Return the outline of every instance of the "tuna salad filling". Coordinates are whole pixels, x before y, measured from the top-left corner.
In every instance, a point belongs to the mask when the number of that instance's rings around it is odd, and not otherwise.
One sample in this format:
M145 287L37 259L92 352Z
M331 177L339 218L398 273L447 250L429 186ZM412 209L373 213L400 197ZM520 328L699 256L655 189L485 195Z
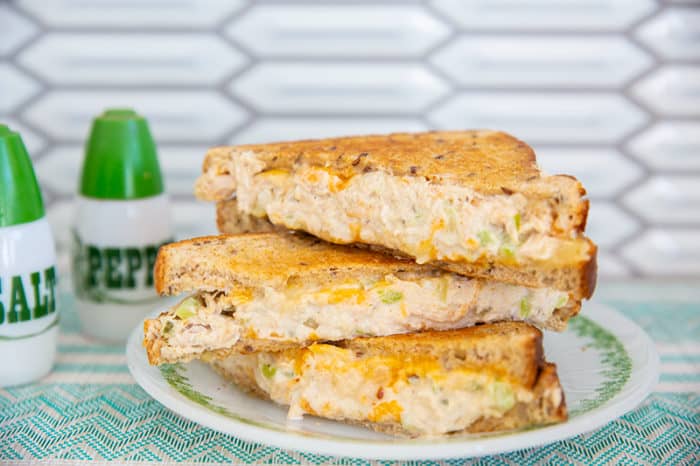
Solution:
M289 406L288 418L299 419L305 414L318 415L326 418L399 424L411 435L438 435L465 429L481 417L501 417L519 402L530 403L534 396L530 390L506 381L487 371L460 369L445 370L437 359L429 357L358 356L351 350L325 344L315 344L306 349L274 353L257 353L252 355L234 356L214 363L224 371L240 371L243 364L249 373L253 373L258 387L277 403Z
M550 236L556 218L555 213L542 202L537 207L529 206L526 197L518 193L484 196L467 187L436 184L419 177L395 176L376 171L343 179L319 167L301 167L292 173L279 169L265 170L265 164L252 154L243 154L234 166L238 204L241 211L259 217L267 216L272 222L293 229L302 229L327 240L340 243L362 242L380 245L407 253L423 263L433 260L463 260L476 261L483 257L497 257L506 261L567 261L588 256L587 247L574 239Z
M331 286L311 287L302 284L290 285L281 290L270 287L227 293L202 292L184 300L157 319L157 323L146 337L152 339L163 338L167 342L160 351L165 359L193 357L203 352L231 347L242 338L263 339L284 342L334 341L362 336L380 336L426 330L445 330L466 327L477 323L504 320L523 320L541 327L551 327L551 319L555 311L572 305L566 292L543 288L531 288L469 278L454 274L440 272L435 276L424 277L387 275L380 279L335 283Z

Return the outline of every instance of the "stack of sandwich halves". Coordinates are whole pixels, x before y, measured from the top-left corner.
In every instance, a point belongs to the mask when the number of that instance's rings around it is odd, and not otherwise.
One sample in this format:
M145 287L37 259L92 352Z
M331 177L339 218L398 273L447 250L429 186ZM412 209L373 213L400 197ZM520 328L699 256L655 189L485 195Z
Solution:
M289 407L289 418L313 415L365 425L384 432L414 436L505 430L563 421L568 415L555 366L544 361L541 329L561 331L593 292L596 274L596 246L583 235L589 205L580 182L569 176L544 176L538 169L533 151L526 144L500 131L464 131L356 137L210 149L195 191L200 199L217 202L218 227L223 236L197 238L165 246L160 251L155 270L157 292L169 295L188 293L189 297L156 318L145 321L145 346L152 365L202 359L242 388Z

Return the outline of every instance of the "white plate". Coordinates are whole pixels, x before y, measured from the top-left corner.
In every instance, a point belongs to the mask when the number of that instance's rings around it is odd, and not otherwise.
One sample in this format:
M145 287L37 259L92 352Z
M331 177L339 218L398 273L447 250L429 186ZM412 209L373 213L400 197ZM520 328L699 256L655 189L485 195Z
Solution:
M527 430L496 434L455 436L442 439L397 439L357 427L307 416L303 421L287 421L285 408L250 396L240 391L201 362L154 367L149 365L142 345L142 326L134 330L127 344L127 360L130 371L142 388L163 405L182 416L207 427L250 441L320 454L375 459L431 459L488 455L543 445L593 430L633 409L648 395L658 379L659 361L653 342L638 326L609 307L595 303L587 303L582 316L571 321L565 333L545 332L544 346L547 360L556 363L569 410L569 420L562 424Z

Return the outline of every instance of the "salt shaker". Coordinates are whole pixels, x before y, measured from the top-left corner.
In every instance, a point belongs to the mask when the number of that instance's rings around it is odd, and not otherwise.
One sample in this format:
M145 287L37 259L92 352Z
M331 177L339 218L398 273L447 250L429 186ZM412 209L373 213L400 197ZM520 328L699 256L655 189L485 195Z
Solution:
M73 286L76 298L76 306L84 333L99 339L116 342L122 342L148 313L157 310L160 301L154 290L153 268L159 247L173 239L168 199L165 193L155 146L145 119L130 109L111 109L94 119L86 149L79 186L73 232Z
M0 386L10 386L28 383L40 378L49 373L55 361L58 330L57 282L55 244L45 215L41 193L39 189L31 161L20 135L0 124L0 354L2 358L0 365Z

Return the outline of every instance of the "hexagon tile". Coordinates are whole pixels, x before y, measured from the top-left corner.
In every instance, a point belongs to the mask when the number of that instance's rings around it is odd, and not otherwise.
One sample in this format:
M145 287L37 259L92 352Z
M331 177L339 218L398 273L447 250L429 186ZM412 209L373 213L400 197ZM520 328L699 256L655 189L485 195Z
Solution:
M515 2L511 0L433 0L434 7L445 15L455 20L462 26L471 30L503 29L524 30L578 30L582 31L603 29L624 31L628 26L654 9L654 2L650 0L624 0L606 1L570 0L563 2L556 0L523 0Z
M665 116L700 116L700 66L673 65L664 67L643 79L633 87L634 94L652 109Z
M685 170L689 169L700 170L700 122L683 122L677 121L658 123L631 140L628 145L630 152L638 158L646 162L656 170Z
M207 27L213 27L233 12L243 7L247 3L243 0L205 0L170 2L166 6L162 0L144 0L124 2L86 2L82 0L62 0L47 2L43 0L19 0L19 5L28 13L35 16L44 23L53 26L64 27L68 26L93 28L98 27L138 28L169 27L180 27L184 29Z
M354 113L374 114L381 113L418 113L448 91L448 86L440 79L419 65L407 64L281 63L270 63L257 66L237 79L230 88L240 99L249 102L261 112L341 114Z
M0 22L0 56L6 55L12 52L34 35L37 29L33 23L21 16L14 11L5 3L0 3L0 18L2 18Z
M207 203L191 201L175 201L171 203L171 209L176 235L176 239L185 239L199 236L203 236L216 234L216 220L215 206L211 203Z
M91 120L104 109L110 107L131 107L146 117L157 140L166 141L197 141L207 145L221 138L246 119L246 113L218 93L207 91L54 91L25 110L24 114L25 118L43 129L54 138L60 141L81 141L87 136Z
M586 233L591 239L597 243L600 248L606 249L613 246L621 240L637 232L640 226L638 221L611 202L600 202L595 200L591 202L586 228Z
M598 271L599 276L614 278L628 278L631 274L628 266L619 259L614 254L603 251L599 251L597 259Z
M128 35L102 34L60 34L47 34L39 41L33 44L20 55L19 60L23 65L55 84L119 84L128 86L158 84L215 85L232 72L241 68L247 61L246 57L217 37L205 34L161 34L157 35L135 34Z
M622 255L631 263L637 266L644 274L652 276L666 275L673 276L700 276L700 248L698 248L698 238L700 238L700 229L686 229L670 230L654 228L648 231L625 246L622 250Z
M8 113L16 108L23 102L37 93L40 87L33 79L21 72L16 68L8 64L4 64L0 61L0 114L4 113Z
M640 179L642 175L642 169L613 149L583 148L540 147L535 146L535 150L540 167L547 173L554 174L570 174L578 178L586 188L590 197L597 198L605 198L614 196L632 183ZM605 170L600 169L605 166Z
M516 35L495 36L485 35L464 37L451 43L432 57L433 63L457 82L467 86L498 87L558 87L567 88L584 86L597 87L619 86L636 76L650 65L651 58L636 46L620 37L565 37L553 35L541 35L524 37Z
M654 176L624 196L624 203L638 214L651 222L682 224L700 224L700 178L693 176L669 176Z
M450 100L429 114L429 119L441 128L497 128L505 130L526 141L536 144L541 142L566 144L577 143L614 143L647 121L647 116L627 100L617 94L607 93L569 93L563 94L503 92L465 92Z
M250 126L237 133L230 142L237 144L259 143L300 139L308 139L350 135L357 135L399 132L423 131L429 128L419 119L399 118L375 118L371 117L355 118L263 118L258 119Z
M346 56L378 57L385 56L419 56L448 35L449 28L418 5L374 5L369 15L366 5L321 5L317 4L277 5L258 4L227 27L227 34L258 56L269 57L281 57L326 56L334 58Z
M636 35L647 46L669 59L700 59L700 42L698 38L700 34L700 10L694 8L674 7L666 10L652 18L636 31Z

